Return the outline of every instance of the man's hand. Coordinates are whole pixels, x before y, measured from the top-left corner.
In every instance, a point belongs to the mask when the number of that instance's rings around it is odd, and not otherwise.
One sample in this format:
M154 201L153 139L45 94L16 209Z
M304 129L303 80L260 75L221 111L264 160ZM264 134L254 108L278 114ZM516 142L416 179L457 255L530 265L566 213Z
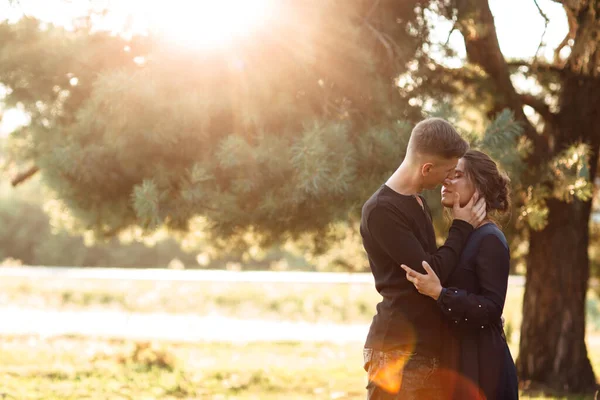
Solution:
M460 196L458 192L454 192L454 202L452 210L452 214L454 219L464 220L470 224L475 228L480 225L487 215L486 208L486 203L484 198L479 198L479 193L476 191L467 204L463 207L460 206Z
M432 297L435 301L439 298L442 288L439 278L437 276L426 261L422 261L422 265L426 272L426 274L421 274L415 271L403 264L401 266L406 272L406 279L410 281L420 293Z

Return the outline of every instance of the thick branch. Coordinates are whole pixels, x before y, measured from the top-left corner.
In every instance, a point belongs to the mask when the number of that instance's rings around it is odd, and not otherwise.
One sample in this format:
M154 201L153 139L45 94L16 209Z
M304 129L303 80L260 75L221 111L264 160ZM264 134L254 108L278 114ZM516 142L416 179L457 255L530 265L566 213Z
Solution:
M507 64L510 68L519 67L525 67L532 71L538 71L551 72L561 74L565 71L562 68L556 65L540 62L531 62L523 60L512 60L507 62Z
M14 187L22 183L30 178L34 175L39 171L39 167L35 166L33 166L28 169L24 171L17 174L11 181L12 186Z
M459 28L464 38L468 61L473 64L480 66L486 73L493 84L497 93L494 98L495 106L493 111L497 112L505 108L512 109L517 120L523 124L527 136L533 143L536 149L535 154L547 154L549 147L547 140L538 134L533 126L527 118L522 108L523 104L522 99L516 91L512 83L508 66L500 48L494 23L494 18L489 7L488 1L456 0L459 22Z
M543 117L545 121L552 124L555 122L556 114L552 113L549 106L541 98L528 94L521 94L520 97L523 103L531 107L539 114Z
M596 1L581 1L572 1L564 4L567 11L567 15L572 15L575 21L576 25L575 39L571 48L571 52L565 64L565 68L572 73L594 77L596 80L600 74L600 45L597 38L600 37L600 3Z
M466 85L476 85L481 86L485 80L484 76L480 72L479 74L475 71L470 70L467 68L449 68L431 61L433 65L431 69L437 76L450 78L451 80L460 82Z
M567 17L569 30L565 37L557 47L554 52L554 65L561 65L560 53L565 46L569 43L569 40L575 40L578 27L577 20L572 12L565 4L564 7Z

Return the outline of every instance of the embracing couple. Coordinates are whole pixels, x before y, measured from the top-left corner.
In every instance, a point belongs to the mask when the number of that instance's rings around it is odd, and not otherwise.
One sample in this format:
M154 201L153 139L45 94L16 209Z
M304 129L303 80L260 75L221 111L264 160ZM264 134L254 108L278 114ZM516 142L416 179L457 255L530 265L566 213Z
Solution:
M360 231L378 292L384 298L377 306L364 349L364 367L368 374L368 400L389 399L422 400L435 399L518 399L518 385L515 366L503 332L502 314L507 291L510 257L508 243L494 219L509 210L509 180L487 154L471 149L452 125L443 119L431 118L420 122L412 131L405 158L399 167L363 206ZM445 243L438 249L429 207L420 192L425 189L433 189L442 184L441 201L453 218Z

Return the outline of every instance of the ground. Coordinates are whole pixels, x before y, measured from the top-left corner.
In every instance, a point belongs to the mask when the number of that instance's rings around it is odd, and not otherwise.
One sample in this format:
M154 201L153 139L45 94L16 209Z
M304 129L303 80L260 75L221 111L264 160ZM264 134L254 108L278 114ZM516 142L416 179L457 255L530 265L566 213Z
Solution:
M26 335L0 337L0 395L6 399L262 399L364 399L365 374L361 367L362 355L360 341L330 342L270 341L266 342L178 341L98 338L76 335ZM3 278L0 282L0 307L20 307L24 310L63 311L109 310L113 312L201 316L210 314L243 319L306 321L313 323L360 324L368 325L378 298L371 286L364 284L295 284L148 282L128 282L53 280L28 280L24 278ZM513 355L517 357L522 287L510 287L505 313ZM591 295L588 304L588 347L596 372L600 364L600 334L596 331L597 300ZM528 395L524 399L542 399L555 398Z

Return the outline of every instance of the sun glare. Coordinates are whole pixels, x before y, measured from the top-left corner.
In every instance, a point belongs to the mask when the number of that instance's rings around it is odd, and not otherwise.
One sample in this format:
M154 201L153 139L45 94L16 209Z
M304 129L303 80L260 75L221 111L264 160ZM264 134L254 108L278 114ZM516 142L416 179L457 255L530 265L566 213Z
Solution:
M149 19L150 28L162 36L178 45L192 48L211 49L223 47L234 41L251 33L267 23L273 12L272 0L177 0L173 1L149 2L143 5L144 13Z

